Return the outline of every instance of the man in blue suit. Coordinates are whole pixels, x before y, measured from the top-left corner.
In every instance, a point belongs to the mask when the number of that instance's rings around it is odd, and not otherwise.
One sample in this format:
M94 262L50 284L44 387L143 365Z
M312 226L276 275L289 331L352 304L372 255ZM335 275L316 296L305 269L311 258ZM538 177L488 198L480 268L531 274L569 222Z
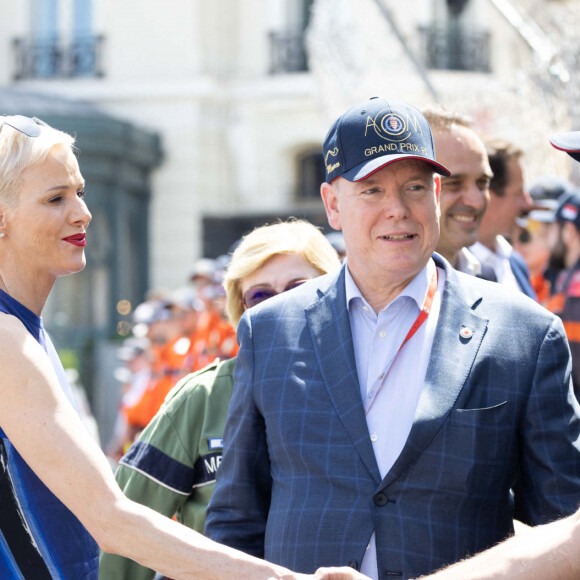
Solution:
M323 145L328 178L320 189L331 227L343 231L348 259L342 269L272 299L244 314L238 330L240 350L216 490L208 510L206 531L210 538L303 572L325 565L351 565L374 579L416 578L495 544L513 532L513 517L533 525L572 513L580 502L580 410L571 390L569 351L561 321L522 294L456 271L437 254L439 175L449 174L436 160L430 127L418 109L401 102L374 98L349 110L332 125Z
M489 188L490 194L489 203L480 225L478 235L478 241L469 249L482 264L490 267L494 270L497 281L515 290L519 290L533 299L537 298L529 279L529 272L523 257L514 250L506 238L511 236L516 227L516 220L529 212L533 205L533 200L525 188L521 159L523 152L510 142L502 140L492 140L487 143L489 161L493 175Z

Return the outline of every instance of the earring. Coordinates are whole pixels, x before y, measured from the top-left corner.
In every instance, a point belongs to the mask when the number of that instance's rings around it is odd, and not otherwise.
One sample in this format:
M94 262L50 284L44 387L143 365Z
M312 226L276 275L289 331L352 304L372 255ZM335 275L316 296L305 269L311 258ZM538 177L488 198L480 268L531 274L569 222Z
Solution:
M5 234L2 232L0 232L0 238L4 237Z

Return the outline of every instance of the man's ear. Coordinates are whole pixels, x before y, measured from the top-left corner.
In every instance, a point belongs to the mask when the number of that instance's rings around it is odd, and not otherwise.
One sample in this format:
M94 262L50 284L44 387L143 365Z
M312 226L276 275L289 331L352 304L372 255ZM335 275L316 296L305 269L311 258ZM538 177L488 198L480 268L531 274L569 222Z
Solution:
M439 204L440 200L441 182L441 176L437 174L434 175L435 192L437 204Z
M338 186L335 179L335 183L323 183L321 186L321 196L326 212L329 225L336 230L342 230L341 225L339 205L339 197Z

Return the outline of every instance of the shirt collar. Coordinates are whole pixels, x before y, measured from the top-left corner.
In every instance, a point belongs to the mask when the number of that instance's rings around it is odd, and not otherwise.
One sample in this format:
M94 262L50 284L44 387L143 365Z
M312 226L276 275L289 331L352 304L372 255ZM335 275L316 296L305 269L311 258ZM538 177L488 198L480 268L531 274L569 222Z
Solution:
M498 260L509 258L513 250L513 249L507 240L503 236L499 235L496 238L495 252L491 250L481 243L477 242L472 246L469 249L482 263L491 264Z
M432 276L436 269L433 259L430 258L427 264L411 281L390 304L386 306L383 310L387 308L396 301L403 297L407 297L412 299L416 303L418 308L421 309L425 300L428 291ZM347 308L349 312L354 301L358 299L372 311L372 308L365 299L356 284L350 273L347 260L345 258L345 279L346 301Z
M456 269L462 272L475 276L481 275L481 265L480 261L476 258L474 254L464 247L459 252L457 258L456 265Z
M496 238L496 251L501 257L505 258L509 258L513 251L513 249L509 242L502 236L498 235Z

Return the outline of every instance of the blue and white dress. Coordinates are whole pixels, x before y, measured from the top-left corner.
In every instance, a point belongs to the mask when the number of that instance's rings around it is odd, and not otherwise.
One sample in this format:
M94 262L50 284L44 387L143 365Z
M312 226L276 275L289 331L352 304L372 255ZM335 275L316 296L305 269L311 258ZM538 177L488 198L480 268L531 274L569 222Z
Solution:
M96 543L76 517L38 478L16 450L0 426L0 579L5 580L97 580L99 551ZM47 352L62 387L72 404L76 406L62 366L52 343L43 328L42 319L0 289L0 311L16 316Z

